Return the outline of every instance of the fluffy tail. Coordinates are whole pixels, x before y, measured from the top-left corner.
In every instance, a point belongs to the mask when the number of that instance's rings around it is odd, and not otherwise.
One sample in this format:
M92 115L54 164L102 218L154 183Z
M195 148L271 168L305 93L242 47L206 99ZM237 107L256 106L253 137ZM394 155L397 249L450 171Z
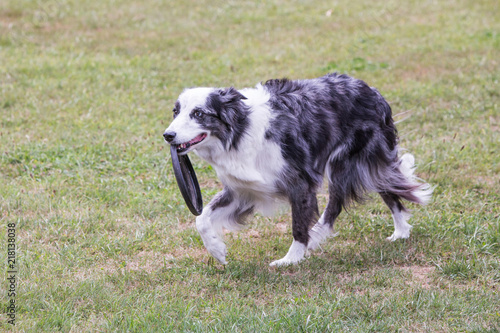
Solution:
M406 152L400 159L400 163L399 168L400 172L406 177L408 181L411 185L410 195L406 196L401 196L405 199L412 202L424 205L430 202L432 196L433 188L429 184L421 182L419 178L414 175L415 167L415 161L414 156Z

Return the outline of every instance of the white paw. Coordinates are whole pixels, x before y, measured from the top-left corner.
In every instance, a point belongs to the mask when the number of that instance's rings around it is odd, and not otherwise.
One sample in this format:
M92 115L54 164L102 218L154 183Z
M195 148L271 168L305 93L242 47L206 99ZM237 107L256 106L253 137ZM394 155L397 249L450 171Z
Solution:
M210 210L204 210L202 214L196 218L196 226L204 243L205 247L210 254L221 263L225 265L227 264L226 257L227 252L226 250L226 246L218 234L214 229L212 224L210 218L204 215L206 211L210 214Z
M288 259L285 256L284 258L277 260L274 261L270 263L270 266L282 267L285 266L292 265L296 264L302 260L303 258L299 260L295 260L295 261Z
M322 242L329 236L329 230L322 230L325 229L323 225L319 226L316 225L310 230L309 235L310 236L307 248L309 250L313 250L317 249Z
M294 240L287 254L284 258L274 261L269 265L272 266L285 266L289 265L296 264L301 261L304 257L306 253L307 248L306 245Z
M208 252L216 259L222 264L225 265L227 264L226 258L227 252L226 245L220 240L214 237L210 242L206 242L209 244L205 244Z
M408 232L402 232L404 233L399 232L395 232L390 236L386 238L388 241L392 241L393 242L397 240L398 239L405 239L409 238L410 234L409 230Z
M334 232L333 226L330 225L324 221L324 217L325 213L323 213L317 223L311 229L309 233L309 240L307 248L309 250L315 250L319 247L322 242L328 238L337 236L339 234Z
M307 246L308 251L313 251L319 248L319 247L321 243L321 241L310 240L308 244L308 248Z
M308 251L313 251L320 247L321 243L327 239L328 238L330 238L338 236L339 234L338 232L334 232L333 228L330 228L326 226L322 228L325 230L318 230L322 232L319 232L313 229L311 229L310 235L310 239L307 247Z

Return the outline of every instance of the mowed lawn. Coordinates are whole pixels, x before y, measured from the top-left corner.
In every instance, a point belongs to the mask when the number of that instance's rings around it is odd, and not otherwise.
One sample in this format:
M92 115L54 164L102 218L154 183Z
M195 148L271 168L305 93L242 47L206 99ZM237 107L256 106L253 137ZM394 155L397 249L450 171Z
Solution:
M500 18L500 3L494 0L420 1L195 1L1 0L0 5L0 210L2 276L0 330L35 332L153 332L157 331L314 332L497 332L500 328ZM335 227L340 234L296 267L270 268L268 263L285 255L291 241L291 216L286 208L273 217L253 216L246 231L226 235L229 264L225 267L210 260L173 176L169 151L161 135L172 119L172 107L180 91L191 86L232 86L243 88L271 78L311 78L335 71L355 76L378 88L392 106L400 135L400 145L416 155L418 175L436 187L432 203L425 207L413 206L412 237L391 243L384 239L393 232L391 215L379 197L342 213ZM17 265L16 326L7 323L7 225L16 223ZM206 204L222 187L211 167L191 154ZM324 189L319 195L320 209L324 209L328 197Z

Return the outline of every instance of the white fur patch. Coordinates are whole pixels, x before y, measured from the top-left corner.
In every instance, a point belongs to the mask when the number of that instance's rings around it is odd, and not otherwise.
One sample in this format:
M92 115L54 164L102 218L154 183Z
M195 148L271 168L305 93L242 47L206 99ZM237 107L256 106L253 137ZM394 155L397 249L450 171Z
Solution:
M412 227L411 225L406 222L410 218L411 214L407 212L403 211L395 211L393 214L394 225L395 229L394 233L391 236L387 237L387 240L392 241L394 241L398 239L407 239L410 235L410 231Z
M324 212L317 223L311 229L309 233L309 241L307 246L308 250L314 250L318 248L323 241L330 237L335 237L339 233L335 233L333 229L329 224L324 222Z
M418 184L418 178L414 174L415 168L416 170L414 155L407 153L400 157L401 163L398 169L414 184ZM413 191L412 194L416 196L423 205L424 205L430 202L432 195L434 189L428 184L422 184L421 188L417 191Z
M207 205L203 210L202 214L196 218L196 226L199 233L203 241L204 245L209 253L222 264L227 264L226 258L227 252L226 246L222 240L219 231L216 226L214 226L213 222L210 216L212 212L211 207Z
M298 263L299 262L303 259L306 253L307 247L303 244L295 240L294 240L291 245L288 252L284 258L274 261L269 265L272 266L284 266Z

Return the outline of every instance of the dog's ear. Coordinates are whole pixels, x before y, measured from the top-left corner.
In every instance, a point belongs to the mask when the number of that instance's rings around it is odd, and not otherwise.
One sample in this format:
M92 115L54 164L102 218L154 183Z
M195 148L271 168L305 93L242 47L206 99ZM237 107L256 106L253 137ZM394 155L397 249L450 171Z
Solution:
M233 87L228 87L230 88L219 89L219 94L221 98L221 102L226 103L232 102L236 102L243 99L247 99L246 97Z

